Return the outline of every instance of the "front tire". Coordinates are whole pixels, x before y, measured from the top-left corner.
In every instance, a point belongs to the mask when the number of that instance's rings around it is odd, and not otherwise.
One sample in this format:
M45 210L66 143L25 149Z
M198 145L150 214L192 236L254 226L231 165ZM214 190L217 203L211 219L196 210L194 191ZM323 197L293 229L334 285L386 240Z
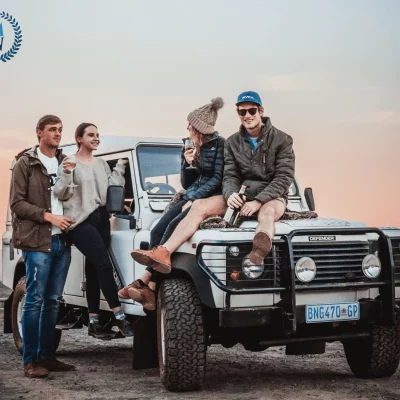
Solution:
M25 300L26 292L26 277L22 277L18 282L16 286L14 291L12 305L11 314L11 318L13 337L15 345L18 351L22 354L23 347L22 326L22 313ZM60 343L62 331L56 328L53 346L54 353L56 351Z
M396 322L395 326L385 326L376 324L371 327L371 336L368 338L344 341L343 344L347 360L350 367L355 376L359 378L377 378L388 377L394 374L398 367L400 359L400 323Z
M198 390L202 388L204 382L206 363L206 344L204 328L203 310L197 291L192 282L186 279L170 279L162 282L158 295L157 312L157 334L160 374L163 385L169 390L175 392Z

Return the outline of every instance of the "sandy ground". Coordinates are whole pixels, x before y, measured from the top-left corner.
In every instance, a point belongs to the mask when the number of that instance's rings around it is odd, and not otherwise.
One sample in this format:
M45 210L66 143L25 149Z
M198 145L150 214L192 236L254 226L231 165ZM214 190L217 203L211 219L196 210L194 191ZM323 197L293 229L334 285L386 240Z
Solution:
M354 378L346 362L341 344L337 343L328 345L325 355L311 356L285 356L283 347L272 348L260 353L247 352L240 345L228 350L220 346L211 347L208 352L206 383L203 391L188 393L170 393L161 385L157 369L135 371L131 370L132 358L131 350L132 344L130 339L115 340L110 342L99 341L88 337L84 329L64 332L58 352L59 359L75 364L79 370L68 373L52 373L48 378L41 380L34 380L23 377L21 357L14 346L12 335L0 333L0 399L58 400L83 399L214 399L222 400L227 399L317 399L321 400L344 399L400 399L400 370L391 378L368 381ZM3 332L2 319L2 310L0 310L0 331Z

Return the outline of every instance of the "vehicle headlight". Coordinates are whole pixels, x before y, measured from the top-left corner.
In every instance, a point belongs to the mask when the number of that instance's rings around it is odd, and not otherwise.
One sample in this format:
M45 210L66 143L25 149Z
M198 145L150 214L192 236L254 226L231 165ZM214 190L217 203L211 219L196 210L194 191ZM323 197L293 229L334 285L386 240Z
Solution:
M235 246L230 246L228 249L230 255L235 257L239 256L240 252L240 251L239 247Z
M376 278L380 275L381 269L381 263L379 259L376 255L372 254L368 254L370 255L365 256L362 263L362 268L364 275L368 278L372 279Z
M243 260L242 263L242 269L246 277L250 279L256 279L260 277L263 274L264 270L264 264L260 265L256 265L252 264L249 258L249 255L246 255Z
M311 281L315 278L317 269L316 265L313 259L312 259L308 257L302 257L296 262L295 269L295 273L297 278L302 282L306 283Z

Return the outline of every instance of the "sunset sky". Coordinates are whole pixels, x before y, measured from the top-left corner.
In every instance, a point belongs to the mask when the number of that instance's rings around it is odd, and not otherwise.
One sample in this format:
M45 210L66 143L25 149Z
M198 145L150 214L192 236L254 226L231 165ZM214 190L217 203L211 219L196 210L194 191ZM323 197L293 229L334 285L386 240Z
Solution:
M4 223L9 183L8 169L15 153L36 143L35 124L42 115L50 113L60 116L64 124L64 143L72 141L74 128L84 120L96 123L102 135L183 137L186 133L186 114L217 96L223 97L226 103L219 116L216 129L226 138L238 130L239 122L234 105L237 95L244 90L257 90L263 99L265 111L274 125L293 136L296 156L296 173L303 187L313 187L319 216L365 221L372 226L400 226L400 39L400 2L395 0L275 1L264 0L242 1L203 0L133 1L78 0L66 2L46 0L1 0L0 10L12 14L21 26L23 37L22 47L11 61L0 63L0 137L2 141L0 152L0 222ZM5 35L3 52L12 45L13 34L8 23L2 20Z

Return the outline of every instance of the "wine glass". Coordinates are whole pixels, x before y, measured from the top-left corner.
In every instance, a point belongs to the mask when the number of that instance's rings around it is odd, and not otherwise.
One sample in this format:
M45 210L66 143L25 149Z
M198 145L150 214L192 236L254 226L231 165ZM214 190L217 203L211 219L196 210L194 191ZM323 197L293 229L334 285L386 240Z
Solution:
M185 149L186 151L191 149L193 150L195 149L195 145L192 139L186 139L185 142ZM193 166L193 162L185 169L197 169L197 168Z
M75 184L74 185L73 178L73 173L77 163L75 155L71 155L67 157L67 158L70 164L70 166L72 177L71 183L67 186L70 188L73 188L79 186Z

